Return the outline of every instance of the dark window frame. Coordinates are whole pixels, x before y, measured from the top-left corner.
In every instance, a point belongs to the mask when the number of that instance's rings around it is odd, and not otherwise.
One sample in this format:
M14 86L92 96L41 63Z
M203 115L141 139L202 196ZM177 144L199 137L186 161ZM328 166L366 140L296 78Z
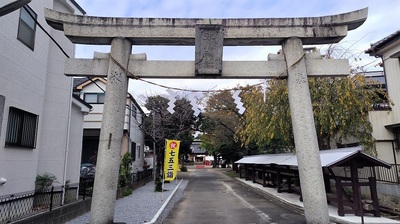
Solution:
M137 119L137 109L135 105L132 105L131 111L132 115L133 118Z
M137 154L138 159L142 158L141 157L140 154L141 146L139 145L136 146Z
M90 104L104 104L105 97L105 93L84 93L84 101ZM96 95L96 102L93 102L87 101L87 96L89 95Z
M10 107L9 110L7 128L6 135L5 146L19 147L28 148L32 148L32 149L36 148L37 135L38 127L39 116L35 114L19 109L15 107Z
M366 79L370 79L377 83L369 86L371 88L382 88L382 89L385 93L387 96L383 95L378 96L382 99L380 101L373 104L372 106L374 111L389 111L392 109L390 105L390 103L387 97L388 96L387 86L386 84L387 82L385 73L381 72L383 73L379 75L368 75L368 73L364 73L367 75L365 75Z
M36 28L36 23L37 15L30 7L26 5L20 9L20 13L18 27L17 39L19 40L33 51L34 49L35 42ZM28 38L24 35L29 34ZM29 15L31 14L35 19L34 19ZM23 32L24 31L27 33L23 34Z
M394 136L394 147L398 152L400 149L400 129L398 128L394 128L392 132L393 132Z
M1 95L0 96L0 135L1 137L2 129L2 125L4 113L5 103L5 96Z
M131 154L132 162L136 161L136 143L135 142L131 142Z

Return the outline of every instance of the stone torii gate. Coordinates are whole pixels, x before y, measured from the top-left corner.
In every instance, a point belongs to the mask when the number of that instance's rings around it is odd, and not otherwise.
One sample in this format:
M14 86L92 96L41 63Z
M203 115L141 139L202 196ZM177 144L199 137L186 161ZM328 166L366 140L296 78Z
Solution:
M107 76L107 85L98 153L97 169L92 202L90 223L100 224L113 223L115 205L124 113L129 74L142 78L255 78L262 79L279 77L287 78L292 121L305 214L307 223L329 223L329 217L318 146L307 76L345 76L349 74L349 65L347 60L321 59L319 53L304 54L303 44L308 45L337 43L346 36L348 31L358 28L367 19L367 8L360 10L331 16L298 18L219 19L183 19L161 18L113 18L70 15L47 9L45 11L46 20L54 28L60 30L75 44L111 45L111 52L105 56L98 56L93 59L67 59L64 73L69 76ZM132 45L176 45L195 46L195 61L147 61L145 55L131 55ZM269 45L281 45L284 53L278 56L271 55L268 61L222 61L223 46L266 46Z

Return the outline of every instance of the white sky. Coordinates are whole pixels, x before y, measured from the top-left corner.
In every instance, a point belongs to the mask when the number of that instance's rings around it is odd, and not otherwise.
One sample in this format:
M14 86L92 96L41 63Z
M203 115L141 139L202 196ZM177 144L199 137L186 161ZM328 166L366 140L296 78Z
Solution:
M229 0L75 0L86 11L88 16L129 17L172 18L275 18L324 16L348 12L369 7L368 20L359 28L349 32L347 37L340 42L340 46L350 49L352 53L360 54L364 59L357 65L371 64L364 68L368 71L379 70L373 65L380 61L361 52L369 48L370 44L378 41L399 29L400 15L400 1L396 0L307 0ZM231 88L239 84L256 83L260 80L224 80L218 79L206 80L202 79L192 80L152 79L151 81L170 86L188 89L222 89ZM133 53L147 53L147 60L194 60L194 47L187 47L133 46ZM223 60L266 60L268 53L275 53L279 50L280 46L274 47L224 47ZM139 81L130 80L129 91L134 97L139 98L144 95L165 94L165 89ZM109 52L109 46L77 46L76 58L93 58L93 51Z

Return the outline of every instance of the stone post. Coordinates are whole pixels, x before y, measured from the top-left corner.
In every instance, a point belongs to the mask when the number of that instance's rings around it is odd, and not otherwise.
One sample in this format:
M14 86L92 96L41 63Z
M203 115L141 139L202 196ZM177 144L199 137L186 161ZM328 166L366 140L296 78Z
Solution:
M296 37L292 37L284 41L282 48L288 70L288 91L291 115L298 166L300 178L301 188L303 199L305 216L307 223L329 223L329 216L320 158L312 107L306 68L305 57L300 59L303 55L303 48L301 40Z
M105 98L102 123L99 144L97 162L90 217L90 224L108 224L113 223L119 172L121 146L123 134L123 127L125 115L128 84L128 79L125 70L118 65L110 58L107 76L107 81ZM122 38L113 38L111 45L110 57L113 57L118 63L127 68L130 52L131 54L132 45L129 40Z

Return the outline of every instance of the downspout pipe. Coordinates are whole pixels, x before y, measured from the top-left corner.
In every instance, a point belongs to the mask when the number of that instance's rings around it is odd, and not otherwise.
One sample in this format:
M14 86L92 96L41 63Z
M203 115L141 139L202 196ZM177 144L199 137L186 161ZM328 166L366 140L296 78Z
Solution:
M128 151L131 155L131 157L132 157L131 147L132 143L131 136L131 130L132 114L132 101L130 97L128 97L129 98L129 102L128 106L127 104L129 113L128 124ZM131 164L132 166L132 162L131 160ZM131 158L133 159L135 159L135 158Z
M65 196L66 190L65 188L68 165L69 144L70 134L71 121L72 105L73 102L72 101L73 78L70 78L70 83L69 102L67 129L67 133L65 145L64 158L64 168L63 179L62 186L63 184L62 191L62 196L61 205L64 205L65 201Z
M156 171L156 155L157 157L156 151L155 134L155 109L153 104L152 111L153 115L152 120L152 127L153 143L153 159L152 163L153 167L153 178L155 182L157 178Z

